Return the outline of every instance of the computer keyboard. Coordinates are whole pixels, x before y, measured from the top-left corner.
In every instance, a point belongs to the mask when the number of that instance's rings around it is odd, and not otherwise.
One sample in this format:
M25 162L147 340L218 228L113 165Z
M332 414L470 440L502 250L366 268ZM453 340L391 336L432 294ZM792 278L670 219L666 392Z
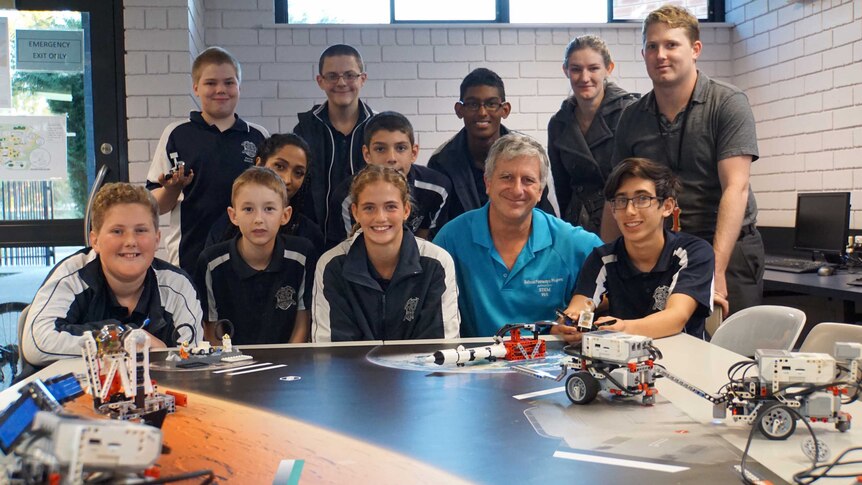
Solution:
M765 261L765 268L771 270L795 273L812 273L817 271L820 267L825 265L825 263L808 260L793 258L770 256L766 256Z

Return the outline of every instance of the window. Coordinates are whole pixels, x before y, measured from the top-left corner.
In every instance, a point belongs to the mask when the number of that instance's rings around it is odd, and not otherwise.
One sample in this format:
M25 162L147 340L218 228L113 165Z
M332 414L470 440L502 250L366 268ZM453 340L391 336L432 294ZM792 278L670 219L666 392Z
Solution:
M276 22L292 24L386 24L409 23L495 23L534 24L597 23L639 21L650 11L666 3L674 3L685 6L703 21L719 22L724 21L724 0L609 0L605 2L585 0L572 0L565 2L554 0L437 0L430 2L410 0L276 0L275 8Z

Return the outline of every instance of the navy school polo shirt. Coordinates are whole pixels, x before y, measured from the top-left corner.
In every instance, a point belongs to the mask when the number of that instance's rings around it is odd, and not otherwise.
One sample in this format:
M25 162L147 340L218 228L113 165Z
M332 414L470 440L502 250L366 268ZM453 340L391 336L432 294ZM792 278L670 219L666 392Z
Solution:
M297 311L309 309L311 302L311 291L316 261L311 243L305 239L293 236L278 236L276 240L272 258L267 268L259 271L249 266L240 256L237 246L238 237L207 248L201 255L195 276L195 282L200 294L205 320L210 322L222 319L229 319L234 327L233 344L263 344L288 342L294 328Z
M685 233L675 233L665 230L665 244L658 261L650 272L642 272L633 265L627 253L622 237L595 249L587 259L581 271L575 293L590 298L598 305L603 295L607 294L610 306L610 315L624 319L638 319L663 310L670 295L677 293L688 295L697 302L697 308L685 326L684 332L703 339L705 319L712 312L714 253L711 246L702 239Z
M167 172L179 161L184 162L187 172L190 168L194 173L194 177L189 185L184 188L177 204L171 212L170 227L166 234L165 243L169 261L192 275L198 257L203 249L210 228L229 206L232 184L236 177L253 164L257 153L257 146L268 137L268 133L263 127L247 123L236 116L234 125L223 132L206 122L200 112L192 111L188 121L170 124L162 134L147 176L147 188L151 190L161 187L158 181L159 175Z

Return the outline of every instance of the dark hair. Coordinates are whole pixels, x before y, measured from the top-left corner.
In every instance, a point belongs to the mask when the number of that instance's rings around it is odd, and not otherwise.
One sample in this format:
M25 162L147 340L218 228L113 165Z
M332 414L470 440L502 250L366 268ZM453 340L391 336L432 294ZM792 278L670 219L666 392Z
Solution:
M234 68L237 82L241 82L241 66L238 60L230 53L221 47L214 46L206 49L197 56L193 62L192 69L192 78L194 85L200 81L201 72L205 66L214 65L229 64Z
M607 200L614 198L617 191L624 181L630 178L638 178L651 181L655 184L657 197L663 199L672 198L676 199L681 187L678 177L669 167L644 158L626 158L614 168L609 176L604 189L604 195Z
M383 111L372 116L366 123L364 127L364 145L370 148L370 145L373 135L380 131L401 132L407 135L411 144L415 144L413 127L409 120L405 116L400 113L392 111Z
M338 56L351 56L355 58L361 72L364 72L364 64L361 55L357 49L347 44L335 44L326 48L321 54L319 60L319 74L323 75L323 66L326 58Z
M305 139L294 133L286 133L282 134L276 133L271 136L260 143L257 148L256 165L264 165L266 161L281 149L286 146L295 146L303 151L307 160L307 165L311 167L311 150Z
M312 152L307 142L300 136L291 132L292 133L273 134L258 145L255 165L260 166L265 166L267 160L282 148L289 145L296 146L304 152L306 159L306 175L302 185L296 193L290 198L289 205L293 208L294 214L300 213L308 190L309 181L312 176ZM299 217L292 217L288 225L295 229L295 225L299 223Z
M505 91L504 84L500 76L490 69L484 68L477 68L470 72L463 80L460 85L460 100L463 101L467 90L472 87L481 86L488 86L497 88L500 95L501 101L505 101Z

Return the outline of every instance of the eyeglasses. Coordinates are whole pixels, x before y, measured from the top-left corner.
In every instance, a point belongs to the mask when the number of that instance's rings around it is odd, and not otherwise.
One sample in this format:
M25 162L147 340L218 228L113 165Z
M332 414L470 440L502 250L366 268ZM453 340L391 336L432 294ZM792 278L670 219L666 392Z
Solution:
M356 81L360 78L362 74L351 71L349 71L342 74L331 72L322 75L322 78L328 83L333 84L337 83L340 79L344 79L346 83L352 83Z
M475 100L463 101L458 101L462 106L469 111L479 111L480 107L484 107L488 112L495 112L505 103L496 99L492 99L480 102Z
M625 210L630 201L635 209L642 209L649 208L652 204L652 200L662 200L664 199L654 196L641 195L630 198L622 197L615 197L608 200L611 205L613 211L621 210Z

